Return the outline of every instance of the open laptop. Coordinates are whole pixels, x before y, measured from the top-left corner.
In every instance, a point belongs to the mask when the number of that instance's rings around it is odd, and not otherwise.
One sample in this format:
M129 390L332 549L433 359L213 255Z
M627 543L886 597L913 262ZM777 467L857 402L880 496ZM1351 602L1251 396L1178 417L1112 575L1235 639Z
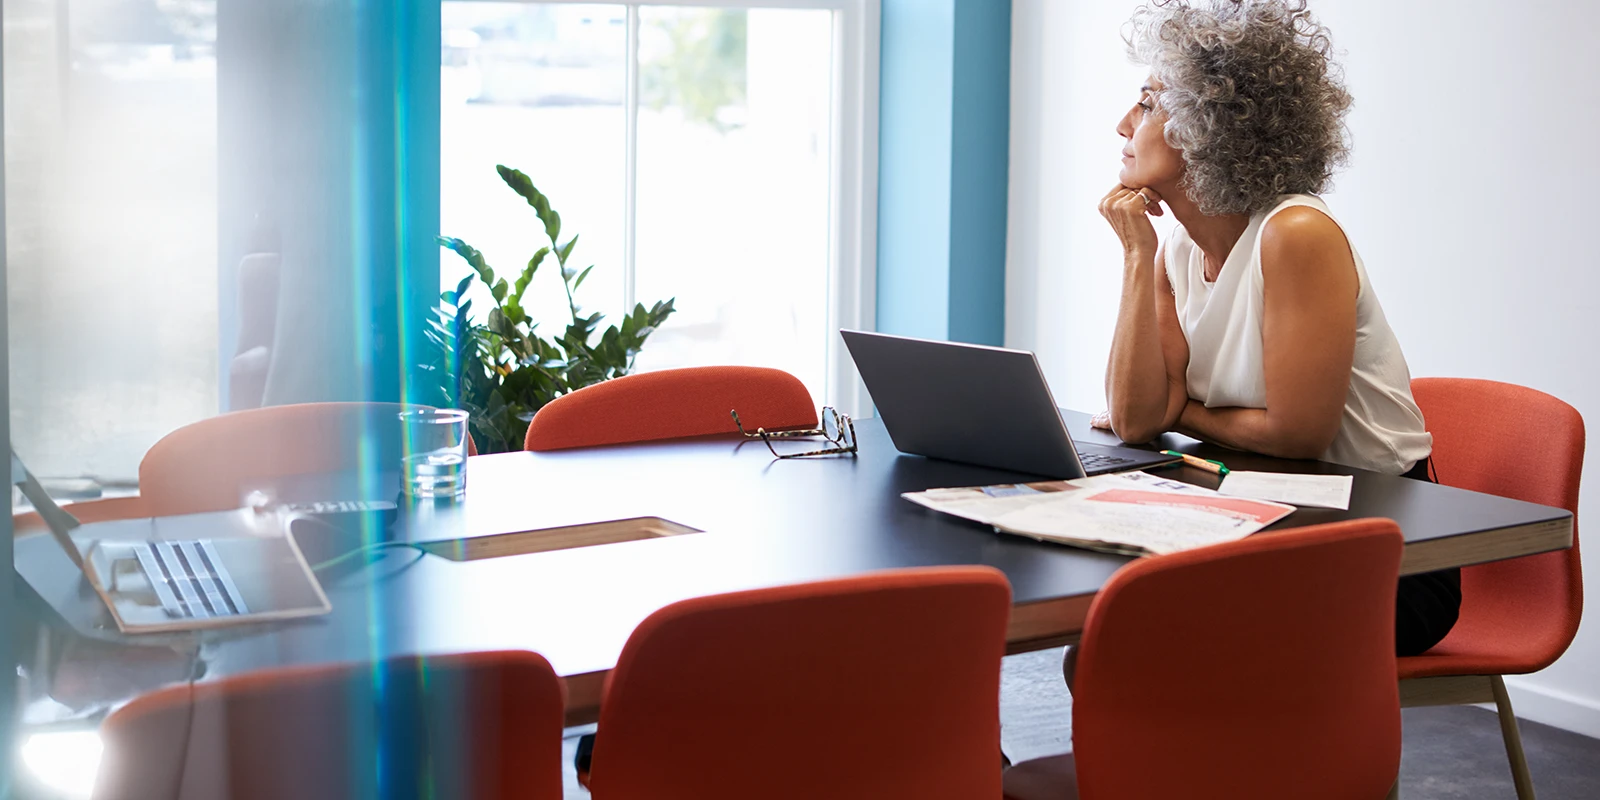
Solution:
M1177 460L1152 451L1073 441L1033 352L842 329L841 334L895 447L905 453L1066 479L1151 467Z
M106 604L122 633L151 633L208 628L246 622L286 619L327 613L332 607L291 536L265 538L249 535L215 537L191 535L226 524L221 515L195 515L148 519L150 538L92 542L85 553L71 534L80 524L78 519L55 503L12 450L10 482L21 490L67 557L80 569Z

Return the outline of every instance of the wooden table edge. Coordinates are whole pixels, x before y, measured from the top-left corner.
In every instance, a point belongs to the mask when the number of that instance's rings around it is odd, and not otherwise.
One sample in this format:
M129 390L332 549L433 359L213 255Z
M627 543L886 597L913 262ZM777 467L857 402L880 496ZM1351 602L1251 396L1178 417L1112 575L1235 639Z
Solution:
M1410 575L1555 551L1572 547L1573 541L1573 517L1568 515L1562 518L1533 523L1491 529L1407 544L1404 550L1400 574Z
M1573 517L1568 517L1521 525L1489 529L1472 533L1406 544L1400 573L1406 575L1554 551L1570 547L1573 541ZM1094 593L1014 604L1008 623L1006 653L1010 655L1075 644L1082 631ZM609 669L568 675L564 679L567 691L566 725L570 727L598 722L600 703Z

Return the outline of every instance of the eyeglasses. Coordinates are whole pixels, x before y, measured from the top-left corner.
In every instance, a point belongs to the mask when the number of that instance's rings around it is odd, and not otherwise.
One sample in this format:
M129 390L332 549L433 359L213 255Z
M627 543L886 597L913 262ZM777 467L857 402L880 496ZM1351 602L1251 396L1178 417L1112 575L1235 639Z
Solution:
M740 433L747 438L760 438L768 447L775 457L781 459L840 454L848 454L853 457L857 452L857 442L852 420L849 416L838 412L830 406L824 406L819 416L821 427L815 429L775 431L770 432L758 427L754 433L746 431L736 410L729 411ZM834 446L821 449L802 452L783 453L774 447L772 440L797 439L809 437L819 437Z

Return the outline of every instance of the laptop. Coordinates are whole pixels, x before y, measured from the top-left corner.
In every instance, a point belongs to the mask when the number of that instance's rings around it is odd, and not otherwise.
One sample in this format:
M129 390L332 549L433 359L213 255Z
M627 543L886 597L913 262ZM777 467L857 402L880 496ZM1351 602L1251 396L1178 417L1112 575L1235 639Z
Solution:
M71 535L81 522L53 501L13 450L11 454L11 481L31 503L61 550L84 574L108 608L123 633L152 633L210 628L246 622L289 619L326 613L332 608L294 539L289 536L261 537L254 535L196 536L228 525L224 513L146 519L148 539L93 541L85 553ZM255 513L247 510L233 513L247 515Z
M1145 450L1073 441L1033 352L850 330L840 332L895 447L904 453L1065 479L1146 468L1173 462L1176 458Z

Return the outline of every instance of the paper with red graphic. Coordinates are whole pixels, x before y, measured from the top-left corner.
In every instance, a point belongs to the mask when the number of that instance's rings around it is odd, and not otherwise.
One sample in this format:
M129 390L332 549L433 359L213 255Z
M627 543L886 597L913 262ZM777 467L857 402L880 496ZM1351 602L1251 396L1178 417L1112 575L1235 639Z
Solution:
M1169 553L1243 538L1292 513L1295 507L1275 502L1223 496L1215 491L1143 473L1135 472L1069 481L931 490L903 495L907 499L936 510L989 524L999 531L1098 550L1131 554Z

